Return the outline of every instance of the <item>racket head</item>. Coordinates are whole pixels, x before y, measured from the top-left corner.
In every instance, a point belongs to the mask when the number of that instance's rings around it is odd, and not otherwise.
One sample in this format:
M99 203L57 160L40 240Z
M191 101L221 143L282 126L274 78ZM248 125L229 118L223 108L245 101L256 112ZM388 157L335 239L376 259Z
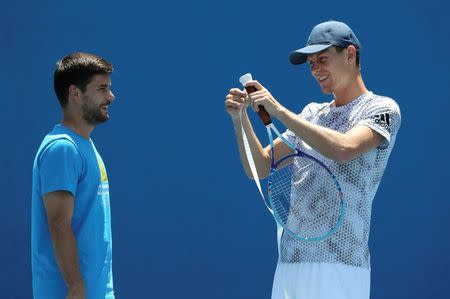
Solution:
M276 221L294 238L304 241L320 241L326 239L339 229L345 214L344 199L340 185L334 174L330 171L326 165L319 160L297 149L295 153L286 156L272 164L268 180L268 187L269 203Z

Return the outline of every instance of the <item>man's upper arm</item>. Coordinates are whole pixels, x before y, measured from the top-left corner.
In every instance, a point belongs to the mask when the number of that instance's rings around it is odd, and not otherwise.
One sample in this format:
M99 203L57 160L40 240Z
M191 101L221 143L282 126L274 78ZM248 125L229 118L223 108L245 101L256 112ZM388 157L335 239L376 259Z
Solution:
M275 161L277 161L281 158L286 156L291 153L293 153L293 150L287 145L279 138L279 137L275 139L273 143L274 145ZM265 147L264 150L266 154L269 158L271 155L271 150L270 145L269 145Z
M59 139L50 144L45 150L40 157L39 162L40 188L42 196L54 191L59 191L63 190L69 192L74 196L76 195L77 187L79 179L82 177L83 163L81 156L74 144L70 141L66 139Z
M384 137L378 147L382 149L387 148L393 135L394 137L397 133L401 124L401 118L400 109L395 101L389 98L385 97L381 97L373 100L373 102L365 109L363 118L356 125L362 125L367 127L378 133Z
M74 197L70 192L64 191L54 191L44 195L44 204L49 224L61 224L63 225L70 224L73 213L74 201Z
M357 125L345 133L345 135L351 146L351 159L372 149L378 147L382 149L388 146L392 136L396 135L401 123L401 117L399 108L395 101L389 98L379 98L372 103L366 110L363 118L357 124Z
M344 160L350 160L378 146L383 142L384 138L381 134L370 128L364 125L357 125L351 129L344 134L347 140L348 148L348 152Z

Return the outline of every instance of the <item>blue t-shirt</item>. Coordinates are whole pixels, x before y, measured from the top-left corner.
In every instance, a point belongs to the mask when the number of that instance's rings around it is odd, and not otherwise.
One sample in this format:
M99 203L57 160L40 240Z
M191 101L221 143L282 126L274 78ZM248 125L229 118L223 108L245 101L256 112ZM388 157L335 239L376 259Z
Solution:
M74 197L74 207L71 226L77 241L78 256L80 269L86 286L87 299L114 299L112 272L112 248L109 193L108 179L103 162L92 141L84 138L63 125L56 125L53 130L44 139L35 157L33 169L32 204L32 259L33 293L35 299L63 299L67 294L67 288L56 261L48 226L43 196L48 193L59 190L69 191Z

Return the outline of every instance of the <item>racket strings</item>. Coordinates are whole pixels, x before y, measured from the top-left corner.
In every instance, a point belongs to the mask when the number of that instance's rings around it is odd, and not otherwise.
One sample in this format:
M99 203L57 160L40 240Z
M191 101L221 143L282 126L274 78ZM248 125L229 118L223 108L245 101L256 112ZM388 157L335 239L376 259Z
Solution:
M341 212L341 196L336 184L331 174L320 164L309 158L296 156L285 161L272 173L269 180L270 200L275 214L288 230L292 233L306 239L311 238L319 238L324 236L334 229L338 224Z

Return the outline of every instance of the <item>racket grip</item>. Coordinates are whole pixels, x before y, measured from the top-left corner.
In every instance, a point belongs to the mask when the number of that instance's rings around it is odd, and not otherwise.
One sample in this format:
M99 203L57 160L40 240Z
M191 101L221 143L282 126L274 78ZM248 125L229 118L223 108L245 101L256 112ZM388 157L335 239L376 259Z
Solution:
M257 113L258 113L258 115L264 124L266 126L272 123L271 118L267 111L265 110L264 106L260 105L258 107L259 109ZM257 91L257 89L253 86L244 87L249 95L250 94Z

